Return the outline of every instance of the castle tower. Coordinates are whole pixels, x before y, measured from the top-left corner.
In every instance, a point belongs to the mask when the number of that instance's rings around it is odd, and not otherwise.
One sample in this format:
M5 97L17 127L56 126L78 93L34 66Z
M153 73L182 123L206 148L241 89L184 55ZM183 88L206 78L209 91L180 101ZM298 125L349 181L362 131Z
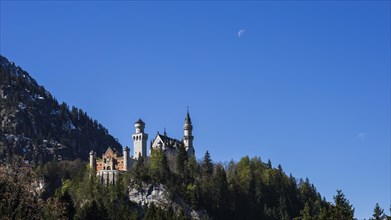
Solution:
M183 142L185 146L187 152L191 154L194 153L193 144L193 140L192 131L193 127L191 121L190 114L189 116L189 112L187 109L187 114L185 119L185 123L183 127L184 129L184 133Z
M129 153L129 149L127 146L123 149L123 153L124 169L126 171L128 171L129 167L128 163L130 162Z
M94 170L95 168L95 163L96 165L95 160L95 155L94 151L91 150L89 154L89 160L90 168Z
M147 144L148 134L146 134L144 133L145 123L140 119L134 124L136 132L132 135L134 146L134 158L137 159L139 158L139 154L140 155L144 158L146 158L147 154Z

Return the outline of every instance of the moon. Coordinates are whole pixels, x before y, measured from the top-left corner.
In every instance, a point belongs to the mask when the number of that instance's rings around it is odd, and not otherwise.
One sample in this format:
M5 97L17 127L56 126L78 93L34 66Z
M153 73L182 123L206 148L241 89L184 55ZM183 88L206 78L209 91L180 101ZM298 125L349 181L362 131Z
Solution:
M237 34L239 39L240 37L241 39L242 35L247 31L244 29L240 29L242 30L239 30Z

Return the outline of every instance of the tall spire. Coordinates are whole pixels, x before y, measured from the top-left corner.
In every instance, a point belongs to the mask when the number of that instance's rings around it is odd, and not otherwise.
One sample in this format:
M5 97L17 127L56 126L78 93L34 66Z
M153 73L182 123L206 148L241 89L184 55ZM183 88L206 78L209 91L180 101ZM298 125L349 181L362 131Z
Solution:
M184 133L183 142L185 147L187 151L192 151L193 147L193 140L192 131L193 127L191 122L190 113L189 115L189 111L187 108L187 112L184 125L183 127L184 129Z
M187 107L187 114L185 120L185 124L191 124L191 119L189 113L189 107Z

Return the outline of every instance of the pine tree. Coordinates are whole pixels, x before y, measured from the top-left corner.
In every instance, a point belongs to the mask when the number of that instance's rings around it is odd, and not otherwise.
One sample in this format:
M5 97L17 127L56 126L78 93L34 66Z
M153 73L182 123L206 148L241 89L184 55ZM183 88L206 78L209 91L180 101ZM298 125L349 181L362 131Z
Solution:
M190 177L193 182L196 179L199 174L199 170L197 161L195 157L195 155L191 155L189 159L186 167L187 169L186 173L188 173L189 179Z
M310 208L308 202L306 202L303 210L301 211L300 212L301 216L301 220L310 220L312 219L310 215Z
M386 217L384 213L384 210L380 208L379 204L377 202L376 205L374 209L373 218L370 219L373 220L382 220L386 219Z
M150 163L151 173L154 179L157 183L166 183L169 176L169 169L166 156L162 150L158 149L154 149L151 153L150 159L151 165Z
M162 182L164 183L168 182L167 181L170 177L170 171L168 163L168 160L166 154L163 153L162 164L163 180Z
M214 202L218 218L216 219L226 219L225 217L227 213L228 195L228 185L226 175L226 173L222 165L217 165L216 170L216 172L214 180L215 191L214 196Z
M79 110L74 106L72 106L71 115L72 113L72 122L76 125L78 124L79 118Z
M185 147L181 145L181 146L178 147L178 151L176 159L176 169L178 174L183 177L185 172L185 162L187 159L187 153Z
M322 207L319 214L318 219L321 220L326 220L330 219L330 215L328 214L330 214L328 210L324 207Z
M210 154L207 150L206 153L205 153L202 165L203 174L209 176L211 176L213 173L213 164L211 159Z
M142 154L139 154L138 161L137 160L136 164L132 170L132 172L136 180L143 181L147 181L149 178L147 167L146 167L144 159L141 155Z
M270 159L268 159L267 168L271 169L272 168L272 164Z
M334 196L334 201L335 203L331 211L331 216L333 219L340 220L353 220L354 214L354 209L353 207L345 197L341 190L337 190L337 194L338 195Z

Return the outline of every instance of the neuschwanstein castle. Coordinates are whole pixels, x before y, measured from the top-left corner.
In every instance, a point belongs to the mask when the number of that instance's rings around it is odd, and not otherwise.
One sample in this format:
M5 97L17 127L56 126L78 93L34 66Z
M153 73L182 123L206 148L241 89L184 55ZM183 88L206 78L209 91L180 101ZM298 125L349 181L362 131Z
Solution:
M96 153L91 151L89 155L90 168L95 169L97 175L101 183L109 184L114 184L119 174L130 170L134 163L138 161L142 157L143 159L147 159L147 146L148 134L144 133L145 123L140 119L134 123L135 133L132 135L134 155L130 156L128 147L125 147L121 156L109 146L108 148L101 158L97 158ZM160 149L168 156L175 156L177 152L178 147L184 146L189 156L194 154L192 130L193 128L189 112L187 112L183 128L185 133L181 141L167 136L166 131L162 134L157 133L156 137L150 142L149 155L153 149Z

